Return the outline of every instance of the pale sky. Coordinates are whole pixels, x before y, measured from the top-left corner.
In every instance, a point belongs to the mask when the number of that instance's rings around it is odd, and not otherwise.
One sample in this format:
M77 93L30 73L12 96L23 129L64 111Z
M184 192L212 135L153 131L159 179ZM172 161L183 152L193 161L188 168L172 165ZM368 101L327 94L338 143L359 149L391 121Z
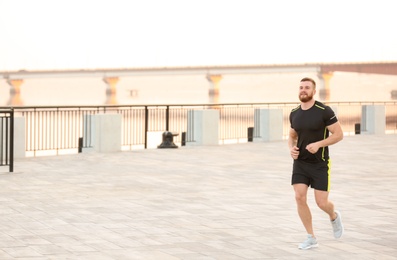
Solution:
M75 69L194 66L266 64L321 62L397 61L397 24L396 1L391 0L216 0L5 0L0 0L0 71L8 70Z

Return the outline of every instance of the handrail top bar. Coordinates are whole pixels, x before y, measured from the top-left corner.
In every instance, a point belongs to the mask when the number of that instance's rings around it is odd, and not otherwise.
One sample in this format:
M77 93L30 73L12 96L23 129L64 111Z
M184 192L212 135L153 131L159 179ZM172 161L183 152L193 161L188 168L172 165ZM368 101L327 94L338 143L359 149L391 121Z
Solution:
M105 108L140 107L178 107L182 106L186 107L207 106L243 106L266 105L299 105L299 102L268 102L264 103L209 103L201 104L203 103L195 104L140 104L128 105L124 104L116 105L83 105L61 106L8 106L0 107L0 109L7 110L8 112L11 110L36 109L45 109L74 108L94 108L92 109ZM335 101L329 102L323 101L323 103L328 104L389 104L396 104L397 101Z

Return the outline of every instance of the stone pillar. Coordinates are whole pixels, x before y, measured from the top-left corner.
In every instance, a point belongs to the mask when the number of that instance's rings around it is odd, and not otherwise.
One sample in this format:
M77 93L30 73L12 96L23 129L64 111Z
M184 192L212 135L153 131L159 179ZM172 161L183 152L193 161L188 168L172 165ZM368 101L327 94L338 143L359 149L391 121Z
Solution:
M90 148L83 148L83 152L93 151L100 152L116 152L121 151L121 144L122 140L121 136L122 114L98 114L96 115L88 115L84 117L85 122L84 123L85 127L83 139L86 144L89 144Z
M219 102L219 82L221 81L222 77L222 75L212 75L208 74L206 78L210 82L209 95L209 103L214 104L218 104Z
M333 72L329 72L325 73L326 72L321 72L317 74L320 80L319 96L320 100L325 101L329 101L331 96L330 87L330 81L333 75Z
M104 77L103 80L107 85L106 95L107 97L106 104L111 105L117 104L117 100L116 95L117 91L116 86L119 80L119 78L117 77Z
M397 100L397 90L392 90L391 93L391 99L393 100Z
M19 106L23 105L22 99L20 93L21 95L20 87L23 83L23 79L8 79L7 82L11 87L10 92L10 97L8 102L7 105L12 106Z
M26 146L25 123L25 117L14 117L14 157L15 159L19 158L23 158L26 157Z
M192 110L188 112L188 123L187 134L190 140L187 140L186 145L219 145L219 120L220 114L218 110L210 109L206 110Z
M283 139L283 109L255 109L254 114L254 135L253 142L276 141Z
M386 128L386 120L385 107L381 105L363 105L362 107L361 124L361 133L366 134L385 134Z

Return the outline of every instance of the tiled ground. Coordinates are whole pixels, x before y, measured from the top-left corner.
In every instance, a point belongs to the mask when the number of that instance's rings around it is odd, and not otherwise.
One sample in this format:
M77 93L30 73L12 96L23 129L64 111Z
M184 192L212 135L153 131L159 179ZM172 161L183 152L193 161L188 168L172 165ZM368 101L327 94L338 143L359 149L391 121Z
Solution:
M330 197L342 214L345 226L345 235L339 240L334 240L327 216L316 207L311 192L310 197L315 229L320 244L319 248L305 251L298 250L297 246L306 236L296 212L294 196L290 183L291 161L285 141L264 143L252 143L199 147L184 147L177 149L158 149L104 154L94 153L17 159L14 173L6 173L7 168L1 167L0 186L0 259L93 259L97 260L120 259L158 259L162 260L187 259L358 259L397 259L397 135L373 136L369 135L347 136L342 142L331 147L331 155L333 159L333 187Z

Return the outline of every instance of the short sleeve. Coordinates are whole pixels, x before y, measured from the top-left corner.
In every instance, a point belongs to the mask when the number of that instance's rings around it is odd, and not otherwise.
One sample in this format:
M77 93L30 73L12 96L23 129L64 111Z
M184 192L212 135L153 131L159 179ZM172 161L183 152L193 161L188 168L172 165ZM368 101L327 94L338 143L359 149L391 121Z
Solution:
M324 121L326 126L332 125L333 124L337 122L338 122L338 120L335 113L330 107L326 106L325 108L324 115Z

